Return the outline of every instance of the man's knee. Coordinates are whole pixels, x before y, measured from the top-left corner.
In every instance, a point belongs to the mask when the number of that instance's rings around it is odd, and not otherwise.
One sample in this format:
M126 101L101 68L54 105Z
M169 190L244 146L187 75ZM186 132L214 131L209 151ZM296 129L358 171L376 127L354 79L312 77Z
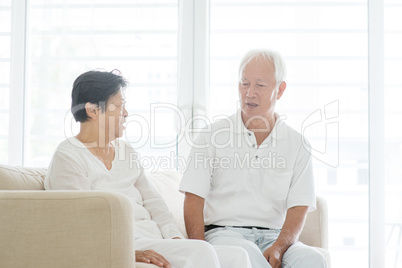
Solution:
M312 249L308 251L304 254L303 255L303 263L307 263L309 265L305 267L313 267L322 268L326 267L326 261L324 256L317 250L313 248L309 248Z
M302 247L298 247L297 250L290 250L289 254L285 253L283 261L284 267L288 268L309 268L313 267L318 268L325 268L327 267L325 258L323 254L317 250L315 248L303 245Z

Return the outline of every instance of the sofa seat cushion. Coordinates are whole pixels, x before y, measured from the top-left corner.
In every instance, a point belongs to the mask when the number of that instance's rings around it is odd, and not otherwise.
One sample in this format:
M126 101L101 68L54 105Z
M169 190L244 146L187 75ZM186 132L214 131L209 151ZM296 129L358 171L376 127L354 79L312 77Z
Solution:
M184 237L187 237L184 220L183 211L184 194L179 192L179 185L181 180L182 174L176 171L170 170L161 170L154 173L146 172L146 176L147 178L156 190L163 198L165 202L173 216L180 231Z
M31 168L12 166L0 164L0 190L44 190L44 181L46 174L47 169L43 168Z

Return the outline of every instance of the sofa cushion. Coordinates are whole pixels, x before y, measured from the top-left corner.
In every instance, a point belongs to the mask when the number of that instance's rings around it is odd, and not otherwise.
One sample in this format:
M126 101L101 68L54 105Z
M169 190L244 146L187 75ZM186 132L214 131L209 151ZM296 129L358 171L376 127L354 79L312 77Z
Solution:
M43 182L45 178L47 169L43 168L30 168L13 166L5 165L0 164L0 190L44 190L44 184Z
M183 210L184 194L179 192L179 185L181 180L182 174L176 171L165 170L161 170L155 173L147 172L146 175L147 178L156 190L163 198L165 202L173 216L179 229L184 236L187 237L184 220L183 214Z

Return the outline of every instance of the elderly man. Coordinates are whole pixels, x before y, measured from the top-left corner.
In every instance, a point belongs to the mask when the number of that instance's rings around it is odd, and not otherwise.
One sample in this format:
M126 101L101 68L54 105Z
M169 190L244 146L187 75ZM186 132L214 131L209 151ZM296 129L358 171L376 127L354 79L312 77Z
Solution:
M198 135L190 155L190 161L180 186L180 191L185 192L184 212L186 227L189 238L205 240L214 245L234 245L242 247L248 252L253 268L272 267L313 268L326 267L325 259L318 251L297 241L305 221L307 212L315 209L314 184L310 152L303 145L301 135L283 122L275 111L276 102L282 97L286 88L285 77L285 64L280 54L269 50L252 50L244 56L239 68L239 92L241 107L237 113L226 119L214 123L205 129Z

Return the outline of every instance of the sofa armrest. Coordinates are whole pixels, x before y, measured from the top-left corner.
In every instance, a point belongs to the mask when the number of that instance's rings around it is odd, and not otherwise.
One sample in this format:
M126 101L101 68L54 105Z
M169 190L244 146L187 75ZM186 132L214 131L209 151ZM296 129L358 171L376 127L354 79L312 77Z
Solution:
M109 192L87 191L0 191L0 259L3 267L79 267L135 267L133 220L134 215L130 200L123 195Z
M323 248L328 250L328 213L327 204L324 198L317 196L316 201L316 205L317 209L315 211L308 213L306 221L304 227L300 236L299 240L305 244L316 247Z
M136 264L136 268L158 268L160 267L153 264L149 264L137 262Z

